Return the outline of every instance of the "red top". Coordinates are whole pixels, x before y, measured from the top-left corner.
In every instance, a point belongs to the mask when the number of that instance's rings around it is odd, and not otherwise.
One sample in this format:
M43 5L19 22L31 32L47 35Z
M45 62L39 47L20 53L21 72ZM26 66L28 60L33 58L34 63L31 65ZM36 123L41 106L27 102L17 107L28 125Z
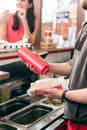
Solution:
M18 41L22 39L24 32L24 28L22 23L21 21L18 29L19 30L13 30L12 28L14 20L13 18L13 14L11 14L10 19L7 25L7 35L6 40L9 42L13 42L13 43Z

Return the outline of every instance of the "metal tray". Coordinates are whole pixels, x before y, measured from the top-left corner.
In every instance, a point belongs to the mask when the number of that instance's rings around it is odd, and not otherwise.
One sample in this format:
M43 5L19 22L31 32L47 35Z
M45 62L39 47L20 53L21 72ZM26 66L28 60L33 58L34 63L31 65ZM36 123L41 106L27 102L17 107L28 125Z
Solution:
M0 107L0 117L6 116L14 112L15 112L20 109L25 108L23 107L27 106L31 104L31 101L24 99L15 99L11 101L4 104L1 104Z
M50 107L49 107L42 105L38 105L40 104L31 106L28 108L24 110L22 110L19 112L11 116L9 119L11 121L21 125L27 125L31 124L40 119L44 116L54 110Z
M0 130L16 130L18 129L14 127L6 124L0 124Z

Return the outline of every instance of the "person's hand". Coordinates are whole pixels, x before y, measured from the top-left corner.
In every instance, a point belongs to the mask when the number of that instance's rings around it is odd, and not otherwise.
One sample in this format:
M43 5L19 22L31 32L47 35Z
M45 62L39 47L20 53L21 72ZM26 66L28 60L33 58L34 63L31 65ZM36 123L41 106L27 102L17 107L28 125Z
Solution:
M26 68L28 68L35 73L37 73L38 74L31 64L27 63L24 64L28 67ZM40 56L35 52L33 50L33 52L36 56Z
M19 17L22 21L26 19L26 10L18 8L17 11Z
M62 89L58 89L53 87L49 88L45 88L37 89L34 91L39 94L41 94L46 97L52 99L56 99L54 98L61 99L63 91Z
M10 15L9 10L3 10L0 14L0 21L1 25L3 23L9 22L8 21L10 17Z
M31 64L27 63L24 64L28 67L26 68L28 68L35 73L37 73Z

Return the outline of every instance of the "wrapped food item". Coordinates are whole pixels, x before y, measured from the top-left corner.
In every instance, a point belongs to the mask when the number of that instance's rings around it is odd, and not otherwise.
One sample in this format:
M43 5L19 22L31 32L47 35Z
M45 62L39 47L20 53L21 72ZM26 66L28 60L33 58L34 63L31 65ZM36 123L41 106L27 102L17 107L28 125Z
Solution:
M41 91L40 93L40 89L43 88L53 87L59 89L61 89L65 90L67 88L66 83L64 77L60 76L62 77L56 78L51 78L38 80L34 83L31 83L30 87L27 91L27 92L30 96L38 94L41 94L43 92Z
M46 62L39 56L35 53L31 51L25 47L22 47L20 50L19 48L18 55L25 63L27 63L31 64L35 71L39 74L46 74L47 73L49 69L49 65L46 63L48 62Z

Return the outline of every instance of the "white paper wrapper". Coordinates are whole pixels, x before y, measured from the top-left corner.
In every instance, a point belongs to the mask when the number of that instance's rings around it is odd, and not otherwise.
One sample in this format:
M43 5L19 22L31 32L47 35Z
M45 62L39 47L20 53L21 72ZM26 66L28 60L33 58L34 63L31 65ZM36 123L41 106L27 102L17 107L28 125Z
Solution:
M31 85L29 89L28 88L27 92L30 96L33 95L37 94L36 91L38 89L52 87L54 87L65 90L67 87L64 77L60 76L62 77L56 78L51 78L38 80L34 83L31 83Z

